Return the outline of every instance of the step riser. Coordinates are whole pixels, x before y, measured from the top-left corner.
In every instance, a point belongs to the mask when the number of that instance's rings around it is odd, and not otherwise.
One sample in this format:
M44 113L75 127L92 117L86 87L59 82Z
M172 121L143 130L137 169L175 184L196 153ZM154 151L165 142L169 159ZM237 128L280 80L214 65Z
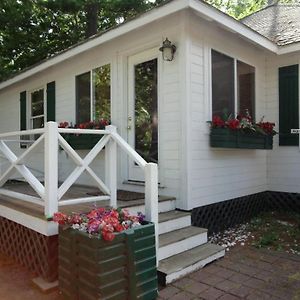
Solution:
M191 226L191 216L188 215L188 216L181 217L176 219L170 220L164 222L160 222L158 227L159 231L159 234L162 234L176 230L186 227Z
M164 285L169 284L178 279L197 270L202 268L209 263L213 261L223 257L225 254L225 250L220 251L212 255L207 258L200 261L195 264L188 267L179 271L166 276L165 275L164 284L166 284ZM164 276L164 274L160 274L160 277Z
M207 241L207 232L205 232L191 237L187 237L186 239L170 244L165 246L159 247L158 256L158 260L160 261L161 260L172 256L183 252L188 250L206 243Z
M159 202L158 208L158 212L161 213L170 211L175 210L176 201L174 200L169 200L171 201L167 201ZM126 209L132 214L137 214L137 212L140 212L145 213L145 205L139 205L137 206L127 207Z

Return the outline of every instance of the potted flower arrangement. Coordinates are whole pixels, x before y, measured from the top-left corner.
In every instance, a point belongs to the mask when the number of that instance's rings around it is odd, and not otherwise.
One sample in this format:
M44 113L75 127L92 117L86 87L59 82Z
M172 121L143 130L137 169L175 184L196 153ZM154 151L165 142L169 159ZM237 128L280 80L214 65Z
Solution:
M227 148L256 149L273 149L273 136L277 133L274 129L275 124L268 122L264 122L262 117L261 122L255 123L253 122L247 110L245 115L239 115L235 118L229 117L225 119L218 116L213 116L212 122L208 122L211 124L210 141L210 147Z
M102 136L91 134L64 134L64 137L67 141L72 147L73 149L77 150L92 149L96 144ZM64 121L65 122L60 122L58 127L61 128L68 128L89 129L105 129L105 127L110 124L109 123L106 119L101 119L97 121L91 121L83 123L73 125L68 122Z
M62 293L66 298L74 300L79 299L157 299L157 277L155 243L154 224L145 222L143 214L130 215L127 210L118 209L95 208L88 213L67 215L60 213L55 213L52 219L60 224L59 235L59 286Z

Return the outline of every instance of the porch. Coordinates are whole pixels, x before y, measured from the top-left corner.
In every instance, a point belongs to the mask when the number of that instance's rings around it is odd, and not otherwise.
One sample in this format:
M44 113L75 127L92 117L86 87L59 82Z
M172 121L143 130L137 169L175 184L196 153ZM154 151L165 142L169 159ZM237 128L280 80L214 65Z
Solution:
M155 224L155 232L157 260L160 280L164 285L188 273L205 265L214 260L224 256L224 249L218 246L207 243L207 229L191 226L191 219L190 212L176 210L176 199L171 196L158 196L158 180L157 165L153 163L148 163L131 147L118 134L114 126L107 126L105 130L70 129L58 128L56 122L48 122L44 128L24 131L0 134L0 150L8 162L8 166L0 174L0 250L7 254L13 254L22 264L26 264L34 271L51 282L56 279L58 262L57 253L57 241L58 225L50 220L52 216L57 210L66 213L89 211L94 205L127 208L131 213L144 212L147 220ZM118 191L117 161L119 152L124 152L144 173L145 193ZM66 134L83 134L99 135L99 140L95 145L85 156L79 155L65 139ZM58 175L62 162L59 161L59 153L62 149L72 159L75 165L74 169L61 180ZM44 167L43 175L40 179L28 164L29 158L34 157L35 153L42 154ZM88 174L94 183L93 187L78 185L78 178L84 173ZM100 175L93 165L93 161L99 159L100 151L105 151L103 164L104 168ZM13 175L16 170L23 180L15 180ZM24 141L24 137L35 137L30 141Z

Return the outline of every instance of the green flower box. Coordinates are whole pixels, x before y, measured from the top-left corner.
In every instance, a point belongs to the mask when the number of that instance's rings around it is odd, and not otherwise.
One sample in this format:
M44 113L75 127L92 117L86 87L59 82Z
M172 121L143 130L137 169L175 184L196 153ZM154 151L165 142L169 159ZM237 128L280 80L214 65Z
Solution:
M250 149L273 149L273 135L266 135L260 134L256 132L246 132L238 130L231 130L227 128L211 128L210 139L210 146L217 148L227 148Z
M89 300L100 299L115 300L134 299L152 300L156 299L158 294L157 287L156 253L155 242L154 225L148 222L146 225L138 226L134 228L118 233L113 241L105 241L95 237L91 237L86 233L69 228L65 230L60 228L59 235L59 287L64 297L67 299L77 300L82 299Z
M65 134L64 137L67 142L71 145L73 149L78 150L85 150L92 149L102 137L102 135L92 134Z

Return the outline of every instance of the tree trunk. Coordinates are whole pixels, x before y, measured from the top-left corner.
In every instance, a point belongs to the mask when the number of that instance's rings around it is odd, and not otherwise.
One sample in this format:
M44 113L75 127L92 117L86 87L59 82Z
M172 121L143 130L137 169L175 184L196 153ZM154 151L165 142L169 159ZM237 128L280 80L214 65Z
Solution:
M92 3L88 3L85 8L87 16L86 31L86 35L85 33L86 38L87 38L97 33L98 29L98 19L99 7L99 3L95 2L90 2Z

